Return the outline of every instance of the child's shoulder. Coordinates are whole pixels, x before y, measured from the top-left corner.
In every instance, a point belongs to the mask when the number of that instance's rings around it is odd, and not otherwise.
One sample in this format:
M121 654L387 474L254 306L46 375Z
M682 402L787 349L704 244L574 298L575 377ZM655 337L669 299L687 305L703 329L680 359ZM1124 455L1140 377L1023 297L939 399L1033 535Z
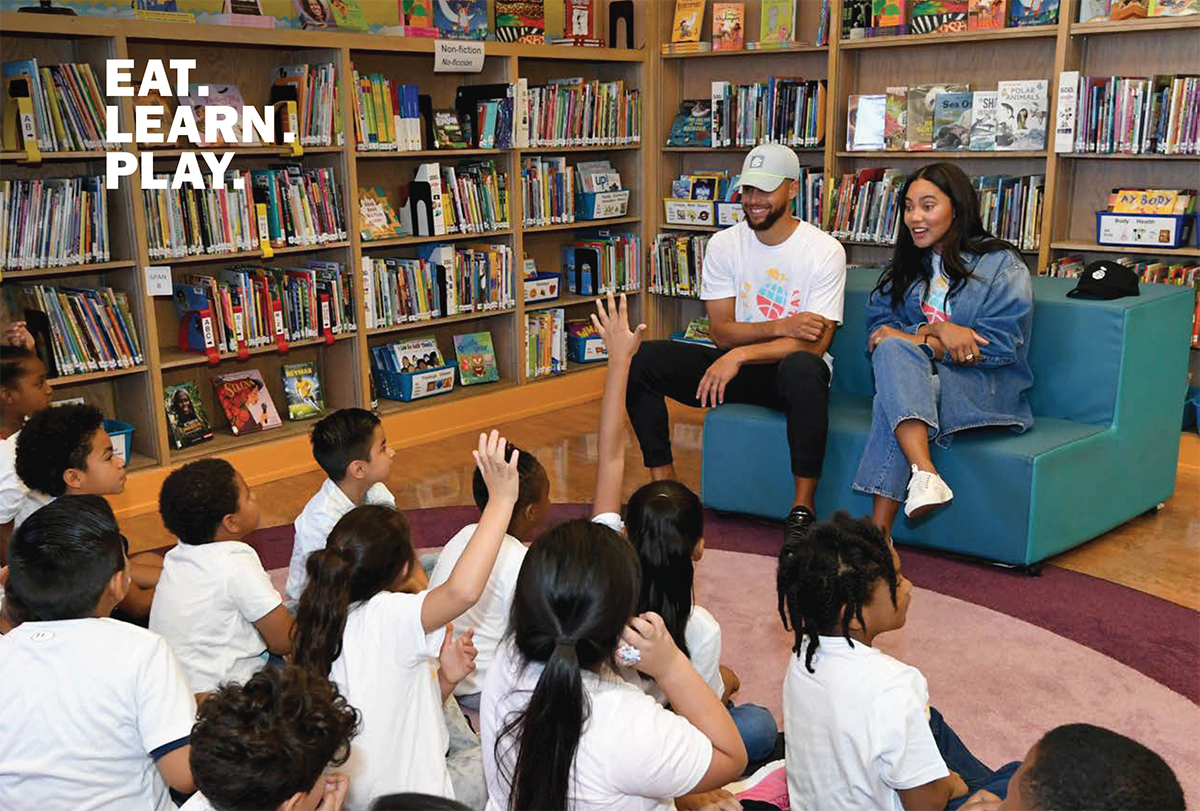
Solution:
M698 605L693 605L686 629L686 634L689 638L689 646L692 638L700 640L719 639L721 635L721 626L714 616L705 607Z

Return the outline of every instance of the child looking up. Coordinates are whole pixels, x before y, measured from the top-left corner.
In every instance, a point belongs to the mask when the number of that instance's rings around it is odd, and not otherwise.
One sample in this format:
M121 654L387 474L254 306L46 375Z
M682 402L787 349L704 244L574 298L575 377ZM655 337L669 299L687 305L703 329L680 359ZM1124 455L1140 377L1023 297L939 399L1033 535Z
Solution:
M345 515L330 532L327 545L307 558L308 585L299 603L293 634L294 662L332 680L349 703L362 712L362 727L344 769L350 778L349 805L362 809L377 795L409 790L453 798L454 791L446 760L449 739L441 705L473 665L474 651L468 635L452 642L445 626L482 597L517 499L519 453L505 461L505 441L494 432L481 436L475 458L489 491L488 503L473 536L446 582L416 595L398 592L416 563L407 522L402 513L380 505L359 506ZM431 665L439 658L441 666L436 675Z
M475 710L479 708L479 695L497 647L507 630L516 579L527 550L521 540L528 532L541 524L549 508L549 480L545 470L533 455L510 444L506 450L506 455L518 454L519 494L511 519L483 595L477 603L455 621L460 634L472 628L474 643L478 652L475 669L455 687L455 694L462 705ZM445 583L454 569L478 525L473 522L462 529L446 543L429 578L429 587L435 587ZM489 496L481 471L476 468L473 478L473 496L481 514L487 507Z
M327 679L292 664L263 668L243 684L232 682L224 684L202 704L191 737L191 766L198 792L183 807L184 811L264 811L340 811L349 785L345 775L324 773L329 766L340 767L349 756L351 741L358 729L359 715Z
M7 695L0 719L0 809L119 809L175 811L167 786L186 793L194 790L187 743L196 710L193 695L167 642L157 634L107 617L124 596L130 580L123 539L108 503L94 495L56 500L29 518L12 537L6 600L6 610L18 615L22 623L0 638L0 678Z
M14 528L14 520L29 491L16 472L15 461L17 438L27 418L49 407L52 394L45 365L30 349L5 345L0 350L0 565L5 565L8 541Z
M360 408L344 408L324 417L313 428L311 436L314 458L329 478L309 501L294 523L295 537L286 585L287 597L299 601L307 580L305 561L311 553L325 546L328 535L340 518L355 507L367 504L382 504L395 508L395 498L384 484L390 473L394 451L389 447L380 419L371 412Z
M878 527L840 512L833 519L787 539L780 554L777 578L779 610L785 626L795 630L794 654L785 677L783 690L788 792L792 809L938 809L959 807L970 792L986 788L1002 796L1017 763L994 772L975 759L929 702L927 682L919 671L871 647L878 634L904 627L913 585L901 574L899 559Z
M280 656L290 653L291 618L254 549L241 540L259 526L260 511L253 494L241 475L223 459L202 459L175 470L164 480L158 506L165 526L180 540L166 555L150 613L149 628L167 638L180 661L194 693L209 693L224 681L244 682L266 663L268 652Z

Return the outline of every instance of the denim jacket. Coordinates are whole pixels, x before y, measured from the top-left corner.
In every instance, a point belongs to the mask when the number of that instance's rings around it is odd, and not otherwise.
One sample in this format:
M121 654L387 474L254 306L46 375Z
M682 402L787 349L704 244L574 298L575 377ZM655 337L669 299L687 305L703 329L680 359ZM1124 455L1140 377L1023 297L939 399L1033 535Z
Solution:
M951 322L974 330L990 343L981 347L981 360L975 365L956 364L949 355L935 361L939 382L939 434L945 435L964 429L992 426L1008 426L1021 433L1031 427L1034 419L1026 396L1034 381L1027 357L1032 327L1032 289L1028 268L1017 255L1006 249L979 256L963 253L962 258L972 272L964 284L951 295ZM913 283L899 308L892 308L889 291L871 293L867 305L867 339L878 328L886 325L911 334L927 322L921 307L933 269L928 251L924 259L926 280ZM932 359L932 348L923 347Z

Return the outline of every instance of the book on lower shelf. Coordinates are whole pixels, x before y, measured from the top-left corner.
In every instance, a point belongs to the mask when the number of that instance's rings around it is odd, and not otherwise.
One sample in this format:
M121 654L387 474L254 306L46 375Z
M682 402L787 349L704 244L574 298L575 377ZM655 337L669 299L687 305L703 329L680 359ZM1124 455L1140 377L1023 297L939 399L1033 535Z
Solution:
M282 383L287 404L288 419L294 421L314 418L322 415L325 410L324 394L316 361L305 361L300 363L284 364L281 368Z
M455 379L455 365L446 363L435 337L429 336L370 347L372 379L377 389L386 398L405 402L452 391Z
M652 293L676 297L699 298L700 292L704 255L710 235L685 235L660 233L656 237L650 257L648 288Z
M110 287L84 288L34 284L15 288L11 286L4 288L10 312L22 314L37 344L51 347L49 371L51 377L102 372L135 367L145 362L128 294Z
M567 347L565 325L565 311L561 309L549 309L526 314L526 378L543 377L564 372L567 367Z
M710 330L710 323L708 317L700 316L691 319L683 331L672 333L671 340L678 342L700 345L716 349L716 343L711 339Z
M222 409L228 421L231 432L236 436L268 430L282 425L282 421L261 373L256 369L212 377L215 399Z
M743 85L721 80L711 81L711 147L750 146L771 142L802 148L816 148L824 143L827 86L825 80L773 76L764 81Z
M575 167L567 165L566 156L550 156L535 155L521 157L521 196L525 227L534 227L575 221L575 198L573 192L575 185Z
M197 385L193 382L187 381L164 387L164 404L172 446L177 450L186 448L212 438L213 432Z
M561 250L563 273L566 278L568 291L577 295L600 295L609 292L635 292L641 289L641 238L635 233L611 233L606 230L600 230L592 234L584 233L580 239L563 246Z
M404 201L399 212L403 233L430 236L459 233L469 234L508 229L511 225L507 173L498 170L496 160L484 160L444 165L434 162L418 165L413 178L402 191Z
M108 207L103 176L0 181L0 258L4 269L21 270L62 267L110 261Z
M500 377L491 332L480 332L457 335L453 337L456 363L458 367L460 381L463 386L499 381Z

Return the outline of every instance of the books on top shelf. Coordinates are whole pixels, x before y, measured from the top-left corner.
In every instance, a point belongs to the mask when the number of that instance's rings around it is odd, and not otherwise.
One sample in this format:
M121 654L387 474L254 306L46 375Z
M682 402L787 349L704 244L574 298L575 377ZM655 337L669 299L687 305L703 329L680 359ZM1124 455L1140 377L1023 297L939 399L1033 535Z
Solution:
M1018 80L1014 81L1002 81L998 83L996 109L996 150L1040 150L1045 148L1048 123L1048 80Z
M282 421L261 373L256 369L215 376L212 380L215 398L222 408L228 421L231 432L236 436L267 430L281 426Z
M873 7L873 0L843 0L842 11L842 23L841 30L843 39L860 39L866 37L871 26Z
M454 335L453 340L460 381L463 386L498 381L500 377L491 332L482 332Z
M1008 0L969 0L968 9L968 30L998 29L1006 27L1008 8Z
M3 63L3 77L7 80L25 77L26 95L30 98L33 111L35 141L42 152L98 150L105 150L105 107L107 102L89 63L68 63L40 66L35 58ZM19 150L20 146L6 138L4 144L6 150ZM10 83L9 98L13 95L14 86Z
M713 3L712 30L712 51L741 51L744 47L745 21L745 4L741 2L722 2L718 0Z
M667 144L672 147L709 147L712 142L712 129L713 119L710 99L688 99L680 102L679 111L672 125Z
M1196 14L1200 14L1200 0L1150 0L1148 11L1148 16L1152 17L1171 16L1184 16Z
M401 0L400 11L400 21L403 26L404 36L413 37L436 38L438 35L438 31L434 24L433 9L433 0Z
M1064 72L1060 80L1058 109L1060 113L1056 137L1056 149L1062 143L1064 151L1110 154L1200 154L1200 76L1164 75L1141 77L1103 77L1081 76L1073 72Z
M544 147L620 145L638 143L641 139L642 97L640 90L627 88L624 80L604 81L597 80L585 81L581 76L551 80L547 85L527 86L524 79L518 81L516 94L517 128L515 146Z
M675 0L675 7L674 18L671 31L671 43L690 43L699 42L703 21L706 0Z
M561 252L563 272L569 292L579 295L598 295L610 292L638 292L641 288L641 238L635 233L611 233L605 229L596 229L595 233L584 233L581 238L562 247Z
M910 7L908 29L912 34L947 33L961 32L968 30L968 0L915 0ZM1057 0L1044 0L1044 2L1057 2Z
M760 10L760 25L759 40L756 44L759 48L776 47L785 47L791 45L795 39L796 0L762 0Z
M496 40L503 42L519 42L525 44L545 44L545 17L544 0L496 0L495 10ZM568 19L567 30L578 29Z
M905 149L909 151L924 151L933 149L934 129L934 117L937 95L944 93L961 93L970 90L967 84L922 84L908 87L907 98Z
M458 0L452 4L443 0L434 0L434 23L441 36L454 39L486 39L488 32L488 13L486 0Z
M575 167L568 166L564 156L550 156L535 155L521 157L521 185L522 207L525 227L575 222L575 200L573 192L575 185Z
M287 404L287 418L293 421L313 418L322 415L325 409L324 395L317 366L314 361L306 361L298 363L284 364L281 368L282 383Z
M83 288L29 285L8 292L14 299L10 311L22 313L32 333L52 348L50 373L53 377L115 370L141 365L145 361L127 293L108 287Z
M700 293L703 263L709 235L684 235L659 233L656 237L650 257L648 288L651 293L676 297L698 298Z
M21 270L62 267L110 261L108 209L103 176L73 178L13 180L0 180L0 256L3 269Z
M213 432L197 385L190 380L182 383L164 386L163 396L171 443L175 449L183 449L212 438Z
M906 18L906 0L871 0L871 10L870 27L867 32L867 36L871 37L901 35L908 33L908 24Z
M824 140L826 85L825 80L807 80L797 77L774 77L746 86L724 81L713 81L711 85L712 129L711 147L740 146L752 147L762 143L781 143L792 147L811 148L820 146Z
M1010 27L1021 27L1057 24L1059 13L1059 0L1010 0L1008 21Z
M565 324L565 311L561 309L549 309L526 314L526 377L533 379L563 373L567 367L567 346Z
M932 150L945 151L1040 150L1045 148L1048 84L1047 80L1000 81L998 91L970 91L966 84L935 84L888 87L886 94L868 94L848 98L847 150L919 151Z

